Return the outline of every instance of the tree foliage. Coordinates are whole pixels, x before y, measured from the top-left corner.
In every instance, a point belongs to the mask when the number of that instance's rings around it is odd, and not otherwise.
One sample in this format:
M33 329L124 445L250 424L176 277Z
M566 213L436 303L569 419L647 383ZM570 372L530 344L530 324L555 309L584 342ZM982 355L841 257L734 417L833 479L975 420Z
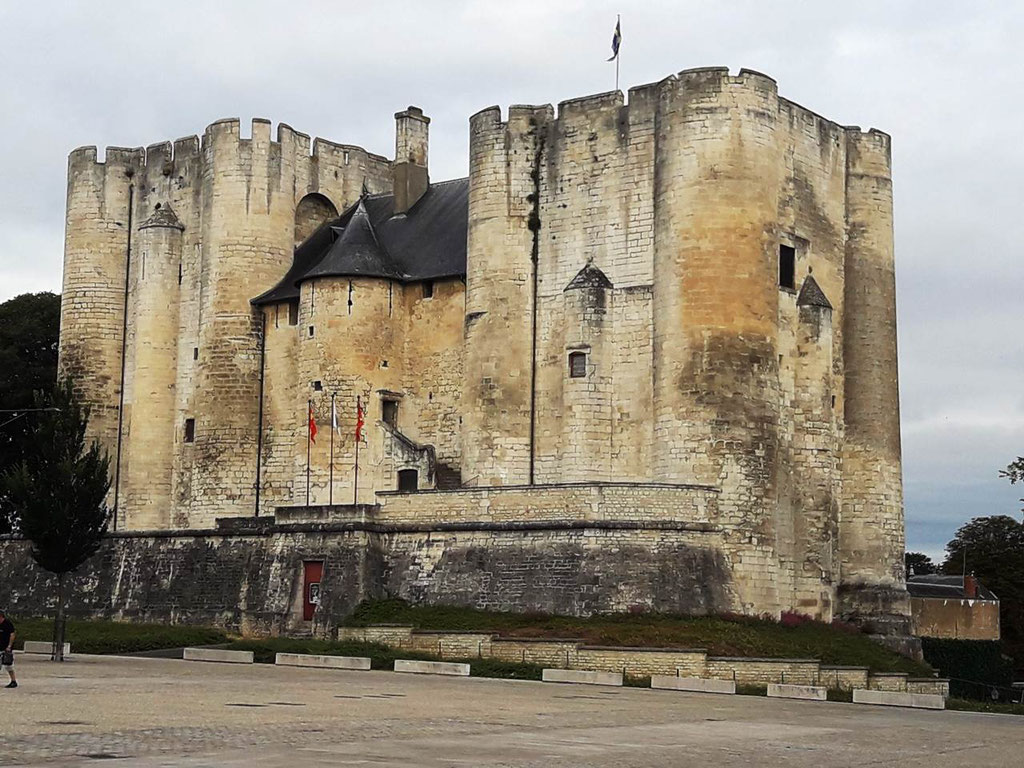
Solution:
M60 575L72 572L96 552L107 530L109 514L105 499L110 486L108 457L95 440L87 445L86 436L88 411L78 400L67 381L55 386L49 395L36 395L36 407L56 409L41 414L33 420L34 430L31 445L25 450L22 460L3 475L3 484L9 502L19 517L19 532L32 543L31 557L45 570Z
M35 393L52 389L57 377L57 355L60 309L60 297L52 293L23 294L0 304L0 410L13 410L33 407ZM31 439L36 423L34 415L0 413L0 468L0 476L20 462ZM11 506L4 492L0 488L0 533L9 532L15 523Z
M915 552L906 552L905 557L906 575L926 575L935 574L938 569L929 556L923 553Z
M1024 457L1017 457L1017 459L1006 467L1006 469L1000 471L1000 476L1010 479L1011 484L1024 483ZM1024 504L1024 498L1019 500Z
M973 574L1000 599L1001 630L1005 648L1016 660L1019 668L1024 666L1024 525L1008 515L974 518L958 530L955 537L946 547L947 557L943 564L943 572L950 575Z

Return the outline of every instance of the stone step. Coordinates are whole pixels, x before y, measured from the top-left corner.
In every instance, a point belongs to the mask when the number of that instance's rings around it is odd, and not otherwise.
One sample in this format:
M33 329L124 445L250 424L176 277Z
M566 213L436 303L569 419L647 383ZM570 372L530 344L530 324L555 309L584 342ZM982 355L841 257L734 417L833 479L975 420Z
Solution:
M394 671L404 673L445 675L452 676L470 676L470 665L462 663L441 662L414 660L394 660Z
M623 675L619 673L567 669L547 669L542 669L542 678L543 682L567 683L610 686L623 686Z
M366 671L371 669L371 659L367 657L354 657L284 653L277 653L275 659L275 665L289 666L323 668Z
M52 655L53 647L53 643L49 641L25 641L23 649L25 653L32 654L39 654ZM64 643L63 648L63 655L70 655L71 651L70 643Z
M250 664L254 663L254 654L250 651L240 651L220 649L204 648L184 648L183 660L228 663L241 663Z
M945 700L943 696L938 694L926 694L895 692L861 689L854 689L853 694L853 702L860 704L941 710L945 709Z
M825 687L805 685L782 684L770 683L768 687L767 695L770 697L798 699L817 701L827 701L827 690Z
M651 675L651 689L658 689L721 694L736 694L736 685L734 681L709 678L686 677L659 675Z

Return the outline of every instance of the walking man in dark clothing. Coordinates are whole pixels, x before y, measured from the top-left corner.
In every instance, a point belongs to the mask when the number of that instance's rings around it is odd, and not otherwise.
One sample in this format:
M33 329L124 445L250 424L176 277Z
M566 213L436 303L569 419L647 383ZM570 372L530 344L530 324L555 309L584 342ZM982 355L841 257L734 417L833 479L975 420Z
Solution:
M18 686L13 665L14 665L13 645L16 635L15 628L13 624L7 616L4 610L0 609L0 667L6 670L10 678L10 681L6 688L17 688Z

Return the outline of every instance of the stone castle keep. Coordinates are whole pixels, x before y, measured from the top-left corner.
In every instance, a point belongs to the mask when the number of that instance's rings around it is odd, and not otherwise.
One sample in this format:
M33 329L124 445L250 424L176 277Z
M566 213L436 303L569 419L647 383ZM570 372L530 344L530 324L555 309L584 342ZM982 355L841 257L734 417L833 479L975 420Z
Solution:
M657 83L550 105L485 109L470 118L469 178L435 182L428 174L428 118L414 106L397 114L395 158L318 139L257 119L246 139L237 120L214 122L203 135L139 149L79 149L70 154L60 362L92 409L91 429L111 455L118 531L86 577L94 587L79 609L285 629L313 620L327 626L364 597L395 595L414 600L582 614L635 609L686 612L801 613L869 620L881 630L902 632L910 609L905 588L889 136L839 125L779 96L775 81L754 71L687 70ZM321 563L321 601L312 620L301 608L309 562ZM355 485L357 399L366 409ZM310 403L320 433L306 444Z

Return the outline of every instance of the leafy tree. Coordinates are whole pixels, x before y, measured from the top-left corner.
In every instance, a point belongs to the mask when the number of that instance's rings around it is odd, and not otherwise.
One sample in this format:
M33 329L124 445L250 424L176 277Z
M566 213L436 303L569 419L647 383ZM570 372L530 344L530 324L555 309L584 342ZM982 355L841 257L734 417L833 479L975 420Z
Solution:
M1008 465L1005 470L1000 470L1000 476L1010 479L1011 484L1024 483L1024 457L1018 457L1015 461ZM1019 500L1024 504L1024 498Z
M57 355L60 309L60 297L52 293L23 294L0 304L0 410L9 411L33 407L35 392L51 389L57 377ZM34 414L0 413L0 476L18 463L31 439L32 432L36 425ZM0 534L10 532L16 521L12 519L13 511L4 493L0 490Z
M954 539L947 544L943 572L950 575L973 574L1000 599L1001 631L1005 650L1016 659L1019 667L1024 661L1024 525L1008 515L974 518L958 530Z
M69 381L57 385L48 396L36 395L37 407L55 409L43 413L34 421L32 448L19 463L0 478L10 504L19 516L19 530L32 544L31 555L38 565L57 576L57 613L54 628L54 660L62 660L65 625L65 586L68 574L76 570L98 550L106 533L110 514L105 501L110 486L108 457L96 441L86 442L88 411L77 399Z
M915 552L905 552L905 563L907 575L926 575L935 574L938 570L929 556L923 553Z

